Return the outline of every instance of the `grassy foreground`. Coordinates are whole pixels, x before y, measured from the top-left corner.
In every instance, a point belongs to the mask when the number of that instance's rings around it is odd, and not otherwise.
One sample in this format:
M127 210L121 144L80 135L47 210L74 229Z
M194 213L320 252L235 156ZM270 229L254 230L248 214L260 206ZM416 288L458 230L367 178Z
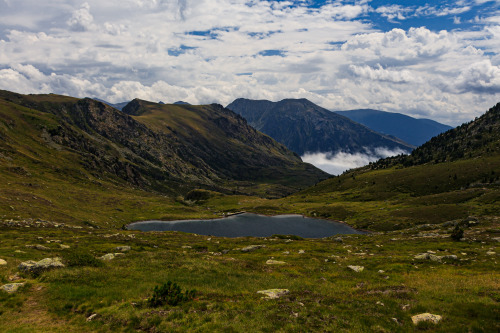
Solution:
M110 331L193 332L219 331L224 332L256 331L269 332L339 331L358 332L404 332L416 330L443 332L494 332L499 330L500 272L498 268L498 218L480 218L465 229L465 240L457 242L451 240L449 223L367 235L343 236L341 242L334 238L308 240L277 238L220 238L171 232L159 233L145 233L107 228L57 226L48 222L2 222L0 238L0 258L7 260L7 266L0 266L0 284L16 282L27 283L18 292L10 294L0 291L0 332L106 332ZM153 288L168 281L176 282L184 290L197 289L196 299L176 306L150 308L145 300L152 296ZM48 257L61 257L68 267L45 272L36 277L19 273L17 266L23 261L44 259ZM411 316L425 312L442 315L443 319L438 325L412 325ZM286 288L291 292L277 299L264 299L257 291L272 288ZM444 259L440 262L413 259L416 254L430 252L440 256L456 255L457 259ZM109 261L92 259L108 253L120 252L116 246L130 246L131 250ZM265 245L251 252L241 252L247 245ZM364 266L363 272L353 272L347 265ZM284 261L281 265L266 265L268 259ZM46 247L33 248L25 245L38 245Z

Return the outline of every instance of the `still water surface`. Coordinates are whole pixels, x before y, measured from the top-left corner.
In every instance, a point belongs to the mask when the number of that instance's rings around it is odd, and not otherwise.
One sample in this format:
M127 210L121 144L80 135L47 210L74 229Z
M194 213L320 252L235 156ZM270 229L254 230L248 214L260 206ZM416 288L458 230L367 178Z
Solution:
M133 223L127 226L130 230L153 231L179 231L204 235L220 236L225 237L242 237L246 236L263 237L271 236L275 234L288 235L295 235L307 238L320 238L327 237L338 234L363 234L363 232L354 229L342 223L319 219L309 218L298 215L288 215L266 216L248 213L243 213L225 218L206 220L159 221L146 221Z

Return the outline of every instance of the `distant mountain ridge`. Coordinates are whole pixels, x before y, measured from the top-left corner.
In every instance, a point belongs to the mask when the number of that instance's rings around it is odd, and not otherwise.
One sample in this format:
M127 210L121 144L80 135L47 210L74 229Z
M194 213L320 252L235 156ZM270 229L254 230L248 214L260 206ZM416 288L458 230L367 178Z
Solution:
M374 150L382 146L391 150L410 151L415 147L399 139L378 133L341 115L334 113L315 104L306 99L287 99L277 102L273 102L265 100L254 100L238 98L226 107L243 116L252 126L275 139L297 153L302 155L307 152L337 152L341 151L351 153L364 152L368 149Z
M272 139L250 127L242 117L217 104L200 106L161 104L135 99L126 105L123 112L99 101L87 98L81 99L51 94L47 95L24 95L0 90L0 154L14 161L21 158L20 152L27 146L31 152L25 158L29 160L37 159L37 168L45 168L52 174L53 164L47 166L44 160L54 159L67 170L63 174L55 173L53 177L81 177L85 175L124 185L171 194L184 193L194 188L204 188L227 193L252 193L270 197L283 196L327 178L327 174L307 163L303 163L297 155ZM265 192L254 192L258 184L264 184ZM18 168L25 168L30 163L20 162Z
M378 132L396 137L415 146L420 146L435 136L448 130L452 129L452 127L429 119L418 119L399 113L395 113L369 109L356 109L358 110L340 111L335 111L335 113L345 116L352 120L362 124Z

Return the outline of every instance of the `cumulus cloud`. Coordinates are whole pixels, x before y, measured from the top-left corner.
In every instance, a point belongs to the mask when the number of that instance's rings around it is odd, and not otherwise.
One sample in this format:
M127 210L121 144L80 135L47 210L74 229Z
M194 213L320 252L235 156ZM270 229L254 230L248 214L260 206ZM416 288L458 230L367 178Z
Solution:
M305 162L310 163L322 170L333 175L338 175L347 170L363 166L380 159L401 154L407 154L408 152L401 149L391 150L385 147L380 147L373 150L367 149L366 148L364 153L355 153L353 154L344 152L330 153L332 152L305 153L302 159Z
M71 18L67 22L71 30L76 31L86 31L91 29L93 24L93 17L90 13L90 5L86 2L82 4L80 9L74 11Z
M384 69L379 63L376 67L350 65L349 68L352 73L362 78L373 80L394 82L395 83L403 83L415 81L415 79L409 70L400 70L400 71Z
M456 81L456 86L460 92L471 92L469 91L480 93L500 93L500 66L496 66L491 64L490 60L486 60L470 65L461 72Z
M398 5L377 7L372 1L330 1L311 7L311 1L177 0L83 0L44 0L11 1L0 9L0 69L6 80L0 84L3 88L23 92L50 92L99 97L116 103L138 97L152 100L173 101L181 99L194 104L216 102L227 104L239 97L276 100L287 98L305 98L332 110L370 108L401 112L416 116L424 115L446 123L455 124L472 119L499 101L495 75L500 61L500 27L495 12L480 11L480 26L467 30L461 25L454 25L441 31L418 27L381 30L370 20L375 15L401 21L402 17L415 19L418 7ZM461 14L474 9L472 2L422 7L419 12L420 17L448 15L451 23L454 16L465 20Z

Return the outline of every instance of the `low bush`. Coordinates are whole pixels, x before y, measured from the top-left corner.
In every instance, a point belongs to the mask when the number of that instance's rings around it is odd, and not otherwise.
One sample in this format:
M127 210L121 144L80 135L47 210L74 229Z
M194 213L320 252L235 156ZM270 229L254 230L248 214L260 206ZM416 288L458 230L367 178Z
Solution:
M183 293L180 288L176 283L168 282L160 286L155 286L152 297L148 301L149 306L154 307L158 307L168 305L175 306L182 303L192 300L195 296L196 292L195 290L187 290Z

